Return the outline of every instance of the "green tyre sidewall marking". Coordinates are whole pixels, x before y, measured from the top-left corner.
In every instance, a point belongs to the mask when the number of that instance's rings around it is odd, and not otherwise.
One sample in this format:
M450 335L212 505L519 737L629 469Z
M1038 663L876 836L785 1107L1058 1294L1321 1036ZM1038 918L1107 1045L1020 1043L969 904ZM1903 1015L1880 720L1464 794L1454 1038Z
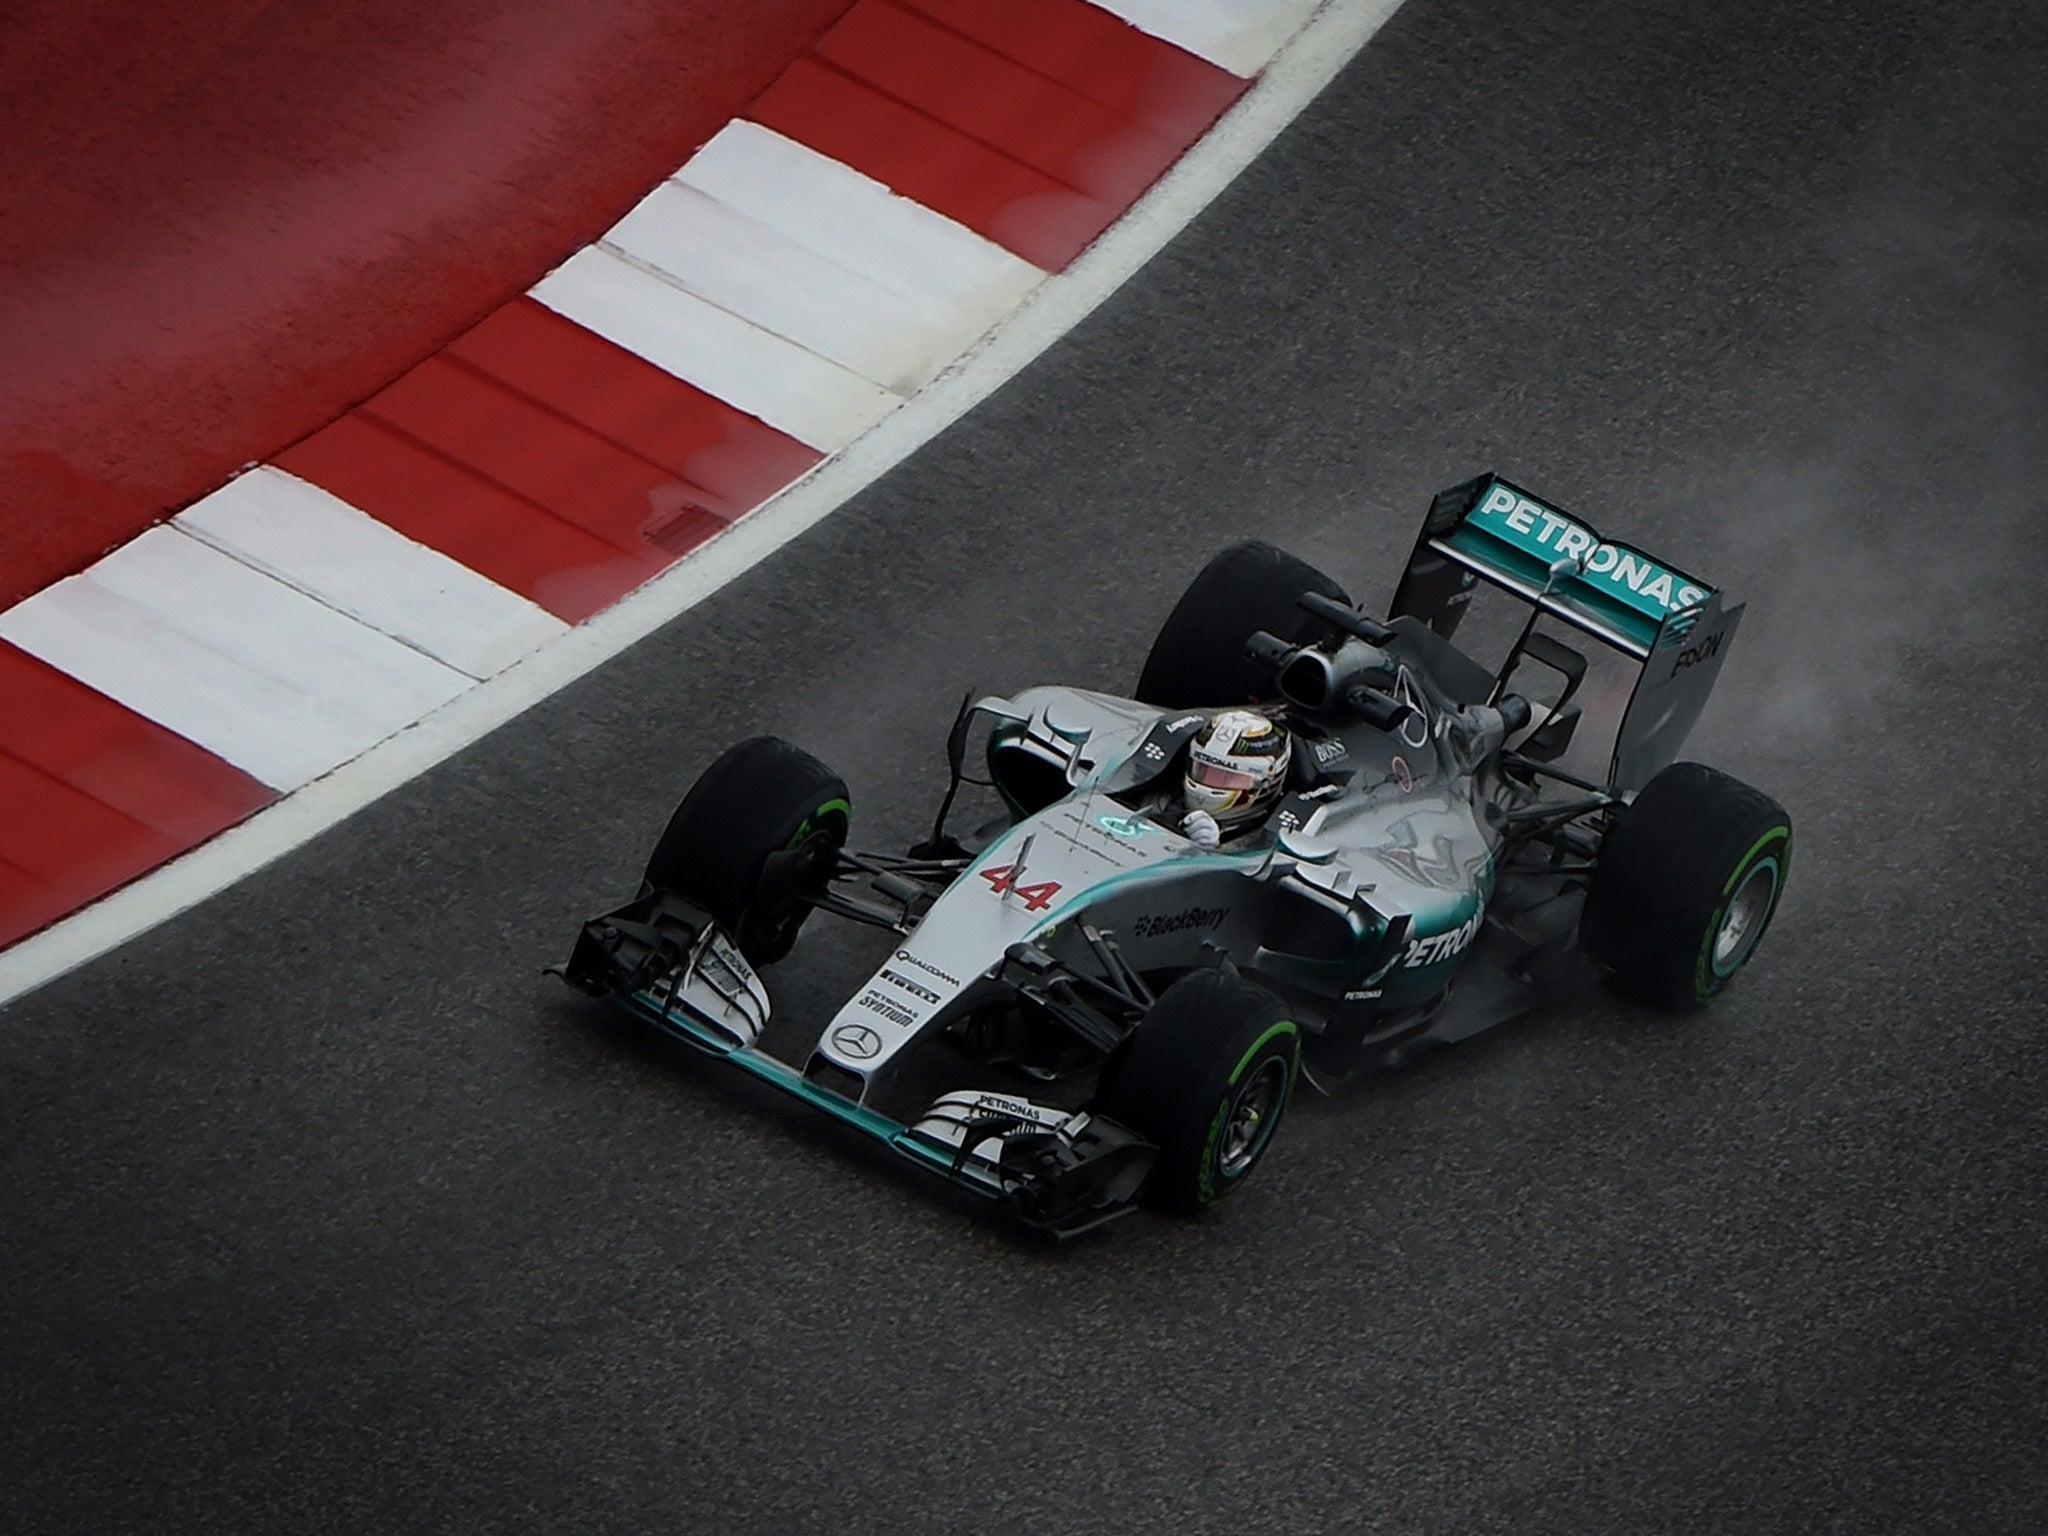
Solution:
M1237 1088L1248 1067L1278 1037L1300 1038L1298 1026L1291 1020L1281 1020L1268 1027L1250 1046L1233 1069L1208 1131L1201 1158L1198 1194L1201 1205L1214 1205L1227 1191L1228 1186L1218 1187L1217 1146L1227 1124ZM1251 1164L1230 1179L1241 1178L1255 1166L1274 1130L1290 1096L1299 1062L1298 1049L1289 1067L1287 1077Z
M799 826L784 847L783 852L795 851L816 828L816 823L836 812L850 827L850 804L845 798L833 798L814 808Z
M1740 859L1722 889L1722 899L1706 923L1696 961L1694 979L1694 999L1702 1005L1712 1000L1754 952L1771 920L1782 894L1789 869L1789 845L1782 855L1763 859L1764 850L1781 839L1789 842L1791 827L1779 824L1763 834ZM1713 948L1733 896L1756 867L1767 861L1772 867L1773 888L1768 906L1739 958L1724 975L1713 964Z

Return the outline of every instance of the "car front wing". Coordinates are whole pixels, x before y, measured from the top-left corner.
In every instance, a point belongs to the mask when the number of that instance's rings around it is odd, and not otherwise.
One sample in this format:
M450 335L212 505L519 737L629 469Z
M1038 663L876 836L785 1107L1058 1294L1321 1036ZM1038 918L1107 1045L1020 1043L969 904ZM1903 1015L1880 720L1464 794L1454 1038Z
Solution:
M838 1090L833 1064L814 1054L806 1071L759 1047L771 1011L767 990L735 944L705 910L658 888L584 925L567 964L549 970L583 993L612 999L665 1033L738 1068L885 1145L905 1160L973 1193L1008 1205L1025 1224L1058 1239L1076 1235L1130 1210L1157 1154L1153 1145L1107 1117L1034 1103L1017 1095L968 1088L940 1095L915 1122L905 1123Z

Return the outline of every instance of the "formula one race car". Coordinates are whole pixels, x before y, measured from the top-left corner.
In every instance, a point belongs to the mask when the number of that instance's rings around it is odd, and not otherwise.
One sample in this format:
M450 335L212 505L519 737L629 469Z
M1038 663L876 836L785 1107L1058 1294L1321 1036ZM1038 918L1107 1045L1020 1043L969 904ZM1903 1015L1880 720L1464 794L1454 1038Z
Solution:
M1081 1231L1148 1199L1197 1211L1236 1189L1267 1149L1300 1074L1323 1088L1397 1064L1423 1046L1465 1038L1605 976L1650 1003L1689 1009L1712 1000L1751 957L1775 911L1790 864L1791 826L1775 801L1712 768L1672 761L1704 705L1742 613L1718 592L1490 474L1436 496L1384 622L1357 611L1330 577L1264 543L1237 544L1210 561L1163 624L1131 699L1054 686L965 702L946 741L951 778L929 839L900 856L848 851L849 795L838 775L777 738L744 740L711 764L672 816L634 901L585 925L561 976L834 1115L1056 1236ZM757 970L786 956L806 919L819 910L885 931L886 957L806 1046L777 1056L762 1048L771 1003ZM1246 706L1277 728L1270 748L1286 779L1254 822L1221 831L1184 808L1217 720ZM971 836L947 831L962 786L981 786L997 814ZM1506 611L1499 666L1478 661L1480 596ZM1590 682L1589 650L1618 676Z

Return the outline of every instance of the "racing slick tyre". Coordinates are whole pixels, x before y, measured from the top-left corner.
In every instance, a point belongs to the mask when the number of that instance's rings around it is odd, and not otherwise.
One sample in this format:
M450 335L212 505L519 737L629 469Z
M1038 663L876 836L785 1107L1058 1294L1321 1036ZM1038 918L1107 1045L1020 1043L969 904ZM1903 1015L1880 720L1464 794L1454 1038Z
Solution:
M1613 822L1603 839L1580 925L1582 945L1630 991L1652 1002L1680 1009L1703 1006L1722 990L1753 954L1776 909L1790 865L1793 831L1786 811L1770 797L1711 767L1681 761L1657 773Z
M649 885L665 888L706 909L728 931L749 961L763 965L787 955L810 908L803 893L823 888L850 828L850 802L844 781L810 754L779 738L763 736L740 741L706 768L673 814L648 863L645 878Z
M1300 645L1325 638L1329 625L1302 611L1296 602L1303 592L1315 592L1349 604L1349 597L1333 579L1294 556L1264 542L1250 541L1224 548L1203 568L1163 623L1142 670L1134 698L1166 710L1245 702L1271 696L1275 688L1271 671L1244 656L1246 641L1261 629Z
M1153 1203L1171 1210L1194 1213L1217 1203L1238 1186L1267 1149L1286 1106L1301 1060L1301 1035L1285 1004L1274 994L1232 972L1214 969L1191 972L1165 989L1106 1068L1093 1108L1152 1141L1160 1150L1144 1192Z

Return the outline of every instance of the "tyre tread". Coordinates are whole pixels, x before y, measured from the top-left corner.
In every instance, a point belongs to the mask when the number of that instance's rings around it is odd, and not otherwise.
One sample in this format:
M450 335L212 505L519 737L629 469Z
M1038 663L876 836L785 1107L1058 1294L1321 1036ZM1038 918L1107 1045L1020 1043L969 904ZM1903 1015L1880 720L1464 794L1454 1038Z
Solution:
M1155 1204L1190 1213L1220 1199L1234 1184L1205 1199L1200 1194L1202 1166L1211 1152L1210 1133L1221 1093L1263 1046L1257 1039L1282 1023L1294 1030L1289 1009L1274 993L1232 972L1219 968L1188 973L1163 991L1119 1057L1112 1062L1096 1099L1096 1109L1153 1140L1160 1150L1149 1191ZM1300 1041L1295 1029L1289 1077L1299 1068Z
M1256 631L1267 630L1299 644L1321 639L1330 632L1328 625L1299 609L1296 599L1311 590L1348 604L1350 599L1336 581L1306 562L1264 541L1251 540L1227 547L1207 563L1163 622L1139 677L1133 697L1160 708L1176 709L1251 701L1270 692L1270 679L1243 655L1244 642Z
M1758 851L1758 841L1781 827L1786 845L1780 856L1779 896L1790 868L1791 829L1788 814L1772 797L1712 767L1679 761L1655 775L1609 829L1602 843L1580 930L1587 950L1627 986L1653 1001L1679 1007L1702 1005L1726 983L1721 978L1701 993L1694 974L1706 923L1717 914L1734 879Z
M849 800L844 780L812 755L781 738L762 735L736 743L705 769L672 815L646 866L647 884L667 888L705 908L733 934L751 960L773 960L787 950L787 943L764 947L743 932L769 854L782 849L823 806ZM841 812L840 841L844 841L846 814Z

